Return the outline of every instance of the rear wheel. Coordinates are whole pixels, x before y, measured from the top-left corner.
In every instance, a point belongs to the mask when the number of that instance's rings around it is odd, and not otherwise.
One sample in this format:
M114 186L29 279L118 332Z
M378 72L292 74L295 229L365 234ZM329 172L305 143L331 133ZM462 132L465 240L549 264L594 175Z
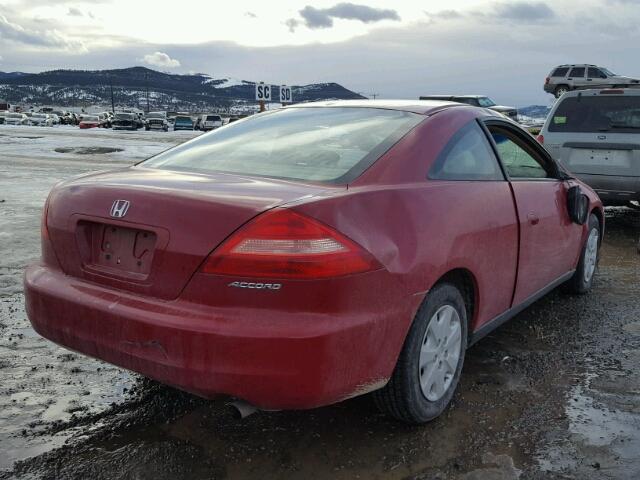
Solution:
M456 287L447 283L437 285L430 291L418 312L410 329L391 378L386 386L373 394L374 400L380 410L399 420L416 424L424 423L437 417L443 412L450 402L456 389L462 368L467 344L467 318L463 297Z
M598 219L594 214L590 214L588 224L588 233L575 274L569 281L567 285L570 292L580 294L586 293L591 289L596 270L599 257L600 237L601 227Z
M563 95L569 91L569 87L566 85L558 85L556 88L554 93L556 98L560 98Z

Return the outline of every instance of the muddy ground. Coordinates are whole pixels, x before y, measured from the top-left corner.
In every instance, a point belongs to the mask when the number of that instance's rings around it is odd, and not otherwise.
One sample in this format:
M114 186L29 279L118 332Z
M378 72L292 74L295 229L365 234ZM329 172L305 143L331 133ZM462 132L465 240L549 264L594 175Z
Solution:
M449 411L427 426L409 427L380 415L366 396L330 407L301 412L259 412L239 422L230 416L225 400L208 401L168 388L106 364L71 353L35 335L24 314L20 280L22 268L39 255L39 213L48 189L58 180L82 172L125 165L188 137L162 133L106 134L78 138L80 131L46 134L44 129L0 129L0 478L91 479L248 479L461 479L640 479L640 256L635 249L640 229L640 212L623 209L609 210L600 266L592 294L573 297L554 291L468 351L461 385ZM78 153L91 147L117 147L123 151L92 154ZM35 149L28 139L16 139L17 135L47 137Z

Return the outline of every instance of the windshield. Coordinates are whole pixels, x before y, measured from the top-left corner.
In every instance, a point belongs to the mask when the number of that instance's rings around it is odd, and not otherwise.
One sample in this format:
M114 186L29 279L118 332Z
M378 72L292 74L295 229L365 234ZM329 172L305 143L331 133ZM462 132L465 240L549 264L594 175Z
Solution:
M308 108L290 108L255 116L247 120L224 127L165 152L143 163L145 167L213 172L221 172L320 182L343 183L354 179L374 162L399 139L422 120L423 116L401 111L367 108L312 107Z
M549 132L571 132L594 133L599 132L640 133L640 96L633 95L602 95L586 97L572 97L564 99L554 113L549 126Z
M132 120L134 116L133 114L125 113L116 113L115 115L115 119L118 120Z
M165 115L161 113L157 113L151 112L147 114L147 118L165 119Z
M616 76L618 75L612 72L609 69L603 68L601 66L600 70L608 76Z
M479 99L478 97L478 102L481 107L485 107L486 108L491 107L496 105L496 103L489 98L487 97L480 97Z
M95 122L99 121L99 118L96 116L83 116L82 119L82 121L87 122Z
M192 123L192 119L189 117L176 117L175 123L187 123L191 124Z

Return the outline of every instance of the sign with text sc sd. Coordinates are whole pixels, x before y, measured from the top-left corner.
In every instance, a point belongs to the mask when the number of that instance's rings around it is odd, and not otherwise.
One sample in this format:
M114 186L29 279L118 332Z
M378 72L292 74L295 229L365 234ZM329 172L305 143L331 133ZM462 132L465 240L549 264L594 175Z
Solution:
M255 88L256 100L268 102L271 101L271 86L267 85L262 82L256 84Z
M283 103L290 103L293 101L292 94L292 89L290 86L282 85L280 87L280 102Z

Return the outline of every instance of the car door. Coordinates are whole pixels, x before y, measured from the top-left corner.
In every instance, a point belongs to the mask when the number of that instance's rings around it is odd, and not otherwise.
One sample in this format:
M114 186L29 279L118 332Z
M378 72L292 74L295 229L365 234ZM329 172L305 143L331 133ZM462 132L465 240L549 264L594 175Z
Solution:
M602 88L608 86L610 82L609 83L607 75L598 68L594 67L588 67L586 81L587 85L591 88Z
M497 120L491 120L486 122L494 146L509 180L515 200L520 230L517 279L512 305L518 305L570 272L575 268L581 240L581 227L571 221L567 208L567 183L560 179L559 167L542 147L529 135L511 124Z
M570 71L567 79L569 84L571 88L584 88L588 85L585 77L586 73L586 67L573 67Z

